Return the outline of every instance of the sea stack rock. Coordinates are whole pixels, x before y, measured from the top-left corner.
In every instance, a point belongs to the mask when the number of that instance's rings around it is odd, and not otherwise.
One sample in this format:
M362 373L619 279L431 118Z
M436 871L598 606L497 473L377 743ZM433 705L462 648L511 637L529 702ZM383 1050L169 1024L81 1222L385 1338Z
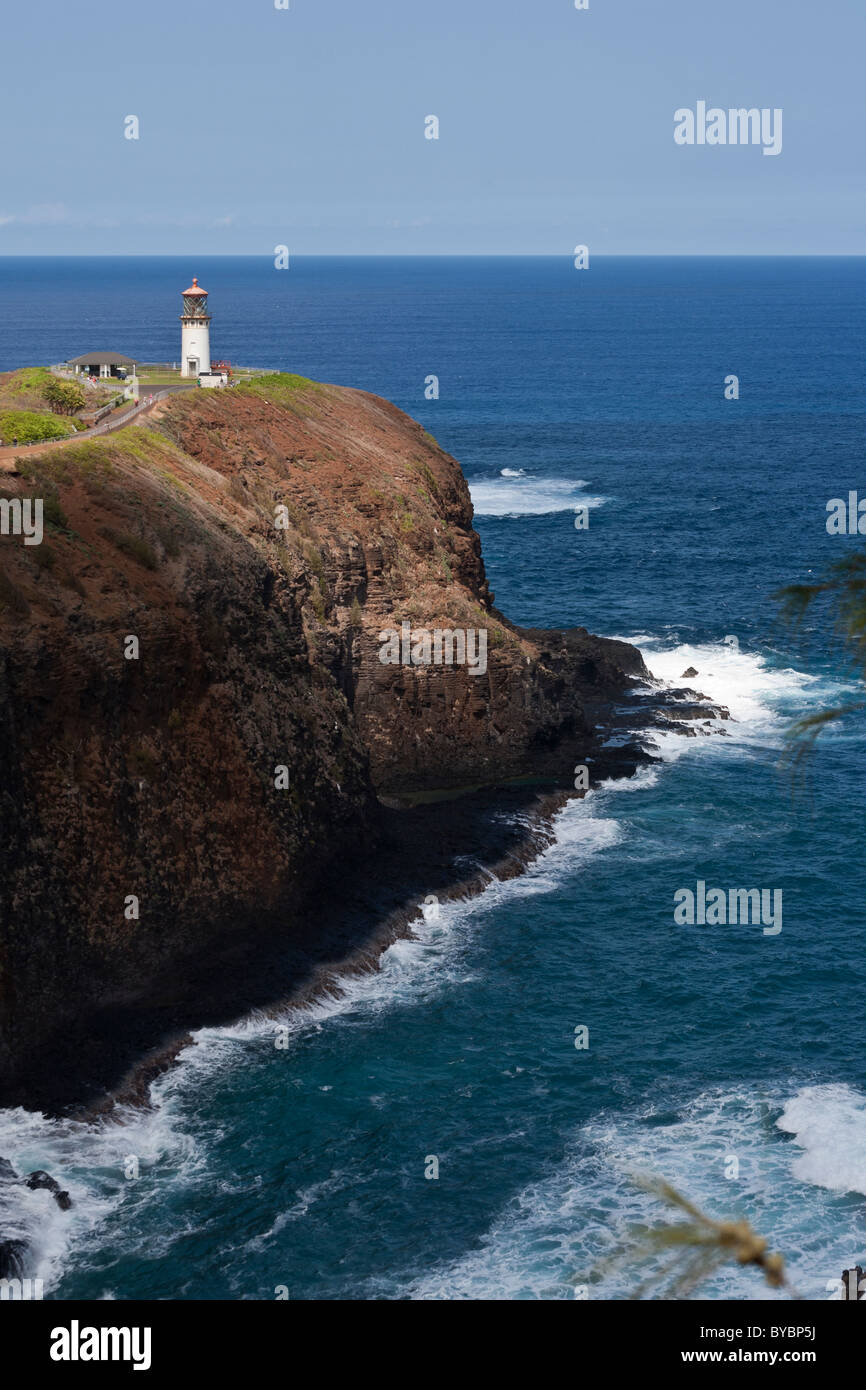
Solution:
M46 1189L51 1192L57 1204L61 1210L66 1211L71 1208L72 1202L68 1192L61 1189L59 1184L56 1180L43 1170L35 1170L29 1174L25 1181L27 1187L32 1190Z

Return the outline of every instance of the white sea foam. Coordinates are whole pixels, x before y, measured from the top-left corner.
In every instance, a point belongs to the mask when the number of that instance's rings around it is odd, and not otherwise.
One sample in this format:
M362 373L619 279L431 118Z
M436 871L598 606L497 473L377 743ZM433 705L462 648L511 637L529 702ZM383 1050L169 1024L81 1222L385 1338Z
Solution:
M706 695L713 703L726 707L733 718L724 725L729 741L778 746L793 718L836 701L851 687L786 666L773 664L771 655L739 644L734 633L711 643L674 643L646 634L618 637L638 646L653 677L671 687L692 690ZM675 733L653 733L663 757L674 759L696 746ZM722 739L699 740L699 748L710 746L719 752ZM696 669L696 676L683 675L690 668Z
M721 642L699 645L683 644L671 649L645 647L642 652L645 662L655 677L678 687L684 686L701 691L713 701L726 706L736 721L764 728L779 721L779 706L802 701L819 683L818 678L788 667L780 668L771 666L764 654ZM691 667L698 671L695 677L684 677L683 673Z
M98 1247L101 1227L153 1200L153 1181L191 1184L207 1179L208 1135L195 1133L193 1098L222 1071L263 1057L262 1043L272 1041L278 1024L288 1029L289 1045L346 1017L355 1019L468 986L475 969L469 949L480 918L517 899L553 891L583 863L621 842L627 832L612 814L616 796L653 787L659 776L658 768L643 768L631 779L613 781L567 805L554 819L555 839L522 876L502 882L494 879L476 899L441 903L438 916L426 919L419 909L412 938L397 941L382 955L379 972L341 977L337 994L277 1019L254 1014L228 1027L199 1029L175 1066L151 1084L152 1110L125 1112L120 1123L76 1124L18 1110L0 1112L0 1152L21 1173L43 1167L70 1191L74 1205L70 1213L60 1212L49 1193L6 1187L0 1208L0 1231L27 1239L34 1252L27 1271L53 1286L72 1251ZM552 1238L561 1244L561 1263L525 1258L523 1222L541 1238L551 1202L562 1216L576 1209L577 1194L555 1177L522 1196L491 1234L491 1249L419 1285L417 1297L446 1296L539 1297L569 1296L563 1273L590 1254L568 1228ZM667 646L650 636L637 639L650 669L660 680L692 685L728 708L743 725L765 731L779 722L773 707L810 691L810 680L797 671L772 669L760 655L719 644ZM786 1106L782 1121L804 1144L795 1175L833 1189L864 1190L855 1177L866 1148L866 1116L851 1099L802 1098ZM622 1184L613 1197L597 1156L588 1168L580 1155L567 1183L585 1184L596 1174L596 1216L583 1218L588 1240L594 1230L603 1247L614 1211L636 1211L647 1199ZM858 1136L855 1155L829 1160L822 1128L844 1123ZM660 736L672 755L696 744L673 734ZM124 1161L137 1154L143 1178L131 1182L124 1178ZM300 1217L316 1193L301 1193L286 1219ZM641 1131L621 1121L626 1149ZM695 665L699 676L683 682L682 671ZM134 1238L154 1240L152 1219L143 1229L151 1234ZM619 1150L613 1126L611 1154ZM169 1229L164 1238L169 1244L177 1233ZM707 739L701 745L729 743Z
M42 1167L71 1192L73 1209L61 1213L48 1192L0 1186L0 1233L26 1239L31 1249L26 1270L52 1288L72 1251L80 1256L126 1203L131 1211L154 1200L154 1186L170 1182L191 1185L207 1180L209 1134L197 1131L194 1097L217 1082L220 1072L263 1059L279 1028L287 1029L289 1046L344 1017L356 1019L470 984L475 972L466 955L479 919L511 900L553 891L568 871L618 841L618 822L591 814L592 793L585 801L569 803L555 818L556 838L520 877L501 881L494 878L478 897L439 904L438 916L425 918L420 906L411 938L399 939L382 954L378 972L340 976L335 983L339 992L304 1009L291 1009L278 1018L255 1012L232 1025L199 1029L172 1067L151 1083L152 1109L124 1111L95 1125L52 1119L21 1109L0 1111L0 1152L21 1174ZM152 1220L144 1224L150 1235L140 1235L135 1220L124 1220L125 1239L132 1244L145 1238L168 1249L178 1233L170 1227L157 1239ZM141 1177L130 1182L124 1175L124 1163L130 1154L138 1157ZM285 1220L297 1218L317 1193L301 1193Z
M179 1056L180 1064L209 1070L235 1061L235 1045L273 1035L277 1025L287 1028L290 1035L303 1034L347 1014L386 1010L397 1000L417 1000L471 983L474 968L466 957L479 917L496 911L513 899L555 891L568 876L597 854L618 844L625 835L621 822L608 813L616 807L612 796L650 789L659 779L658 767L642 767L629 779L610 779L582 799L570 801L553 819L553 841L519 877L501 881L492 877L480 896L441 903L435 916L425 916L420 905L412 936L395 941L381 956L377 972L339 976L334 994L303 1009L292 1008L281 1018L254 1013L230 1026L197 1030L192 1043ZM691 664L700 671L694 685L712 699L727 705L745 725L763 728L780 724L769 701L799 695L810 686L811 678L793 670L772 670L760 654L733 650L723 643L663 648L660 639L648 635L625 639L641 644L646 663L658 678L682 686L681 673ZM670 758L693 746L726 745L725 739L692 740L659 731L658 739ZM151 1091L157 1101L188 1081L181 1065L158 1078Z
M344 1015L380 1011L409 998L417 1001L471 983L475 970L466 957L479 919L500 909L510 901L555 891L569 872L619 841L622 829L615 819L595 814L599 792L591 792L582 800L571 801L555 815L552 828L555 837L519 877L502 880L492 877L479 896L440 902L434 913L425 913L421 904L412 925L412 936L398 939L383 952L376 972L339 975L335 980L336 993L301 1009L293 1007L278 1018L255 1013L230 1026L197 1030L193 1042L179 1054L179 1062L211 1069L221 1059L231 1059L231 1043L274 1035L277 1026L288 1029L289 1035L306 1033ZM171 1092L180 1074L176 1069L158 1078L151 1090L155 1096ZM629 781L606 783L609 789L630 786Z
M850 1192L866 1195L866 1096L846 1085L818 1085L804 1088L788 1101L778 1122L779 1128L794 1135L802 1152L793 1165L793 1173L801 1180L839 1193Z
M504 469L502 475L495 479L471 481L469 485L475 513L480 516L512 516L535 515L572 511L579 506L591 508L601 506L607 499L602 496L589 495L584 490L588 485L585 480L568 480L530 476Z
M839 1180L848 1187L856 1176L862 1185L866 1096L843 1086L807 1086L787 1100L781 1088L751 1086L707 1092L665 1113L660 1106L600 1116L577 1133L565 1159L553 1171L518 1192L493 1221L478 1248L427 1273L403 1292L417 1299L573 1299L575 1286L586 1286L590 1298L623 1298L634 1294L657 1266L636 1256L629 1234L637 1229L683 1220L680 1214L638 1186L639 1177L663 1178L718 1220L745 1216L785 1258L790 1282L801 1295L817 1299L837 1297L840 1271L866 1255L866 1210L839 1210ZM692 1292L694 1297L745 1300L786 1296L769 1290L757 1271L727 1265ZM850 1168L843 1172L833 1154L840 1144L849 1145ZM796 1143L784 1140L782 1129L797 1133ZM664 1296L664 1282L654 1294Z
M198 1165L202 1160L188 1136L158 1111L129 1110L117 1112L114 1120L90 1124L55 1118L18 1108L0 1110L0 1151L21 1178L34 1169L45 1169L71 1195L72 1209L63 1213L47 1190L31 1192L20 1184L0 1184L0 1232L3 1236L22 1239L27 1243L26 1275L43 1279L47 1291L57 1282L71 1249L81 1250L124 1198L136 1196L139 1181L126 1178L127 1159L134 1155L143 1177L157 1169L176 1178L180 1173Z

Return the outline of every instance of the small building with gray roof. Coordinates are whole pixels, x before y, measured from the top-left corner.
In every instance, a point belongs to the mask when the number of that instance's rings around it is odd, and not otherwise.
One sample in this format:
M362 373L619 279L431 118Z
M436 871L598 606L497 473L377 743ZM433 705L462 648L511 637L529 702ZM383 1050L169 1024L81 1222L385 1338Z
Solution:
M105 378L116 377L125 378L129 373L134 374L136 364L134 360L120 353L102 352L90 352L69 360L66 365L80 375Z

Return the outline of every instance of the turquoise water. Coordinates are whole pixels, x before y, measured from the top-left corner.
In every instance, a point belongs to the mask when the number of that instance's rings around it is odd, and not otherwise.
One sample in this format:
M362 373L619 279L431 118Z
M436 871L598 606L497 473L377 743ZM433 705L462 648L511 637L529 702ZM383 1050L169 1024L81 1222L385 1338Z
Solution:
M0 262L0 366L60 359L98 345L164 361L176 355L178 293L193 272L212 293L214 351L245 364L269 365L376 390L416 416L464 464L497 604L517 622L573 624L636 641L657 678L675 681L693 664L694 685L732 710L726 738L663 738L655 768L568 806L557 820L557 841L527 874L418 924L417 939L393 946L377 976L347 983L344 997L289 1020L289 1046L276 1049L272 1021L199 1032L177 1068L153 1085L154 1110L120 1125L86 1128L20 1112L0 1112L0 1155L62 1175L77 1204L65 1217L44 1193L28 1193L13 1216L35 1238L39 1270L56 1298L272 1298L280 1285L294 1298L573 1298L575 1279L597 1297L624 1297L645 1271L605 1259L630 1224L659 1217L633 1173L660 1173L720 1217L744 1214L787 1256L799 1291L823 1299L843 1267L866 1257L866 1079L856 1040L864 991L863 726L853 721L831 728L796 793L777 765L787 722L850 691L854 679L814 624L797 641L779 627L772 591L820 571L855 543L825 533L826 503L861 482L866 266L862 260L605 260L581 274L559 259L299 261L284 275L262 260ZM783 890L783 931L770 937L758 925L676 926L673 893L701 879L713 886ZM713 1298L765 1297L753 1274L734 1269L700 1288ZM723 399L727 373L740 375L741 400ZM573 507L590 505L589 530L574 531ZM440 376L440 399L423 398L428 374ZM589 1027L589 1050L574 1048L578 1026Z

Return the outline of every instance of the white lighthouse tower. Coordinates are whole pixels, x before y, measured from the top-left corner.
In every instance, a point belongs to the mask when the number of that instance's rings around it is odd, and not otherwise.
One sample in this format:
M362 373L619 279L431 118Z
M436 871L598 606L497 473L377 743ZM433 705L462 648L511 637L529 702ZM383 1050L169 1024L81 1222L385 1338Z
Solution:
M201 288L194 276L191 287L183 291L184 312L181 316L182 332L181 377L196 377L202 373L210 373L211 367L209 336L211 317L208 312L207 291Z

